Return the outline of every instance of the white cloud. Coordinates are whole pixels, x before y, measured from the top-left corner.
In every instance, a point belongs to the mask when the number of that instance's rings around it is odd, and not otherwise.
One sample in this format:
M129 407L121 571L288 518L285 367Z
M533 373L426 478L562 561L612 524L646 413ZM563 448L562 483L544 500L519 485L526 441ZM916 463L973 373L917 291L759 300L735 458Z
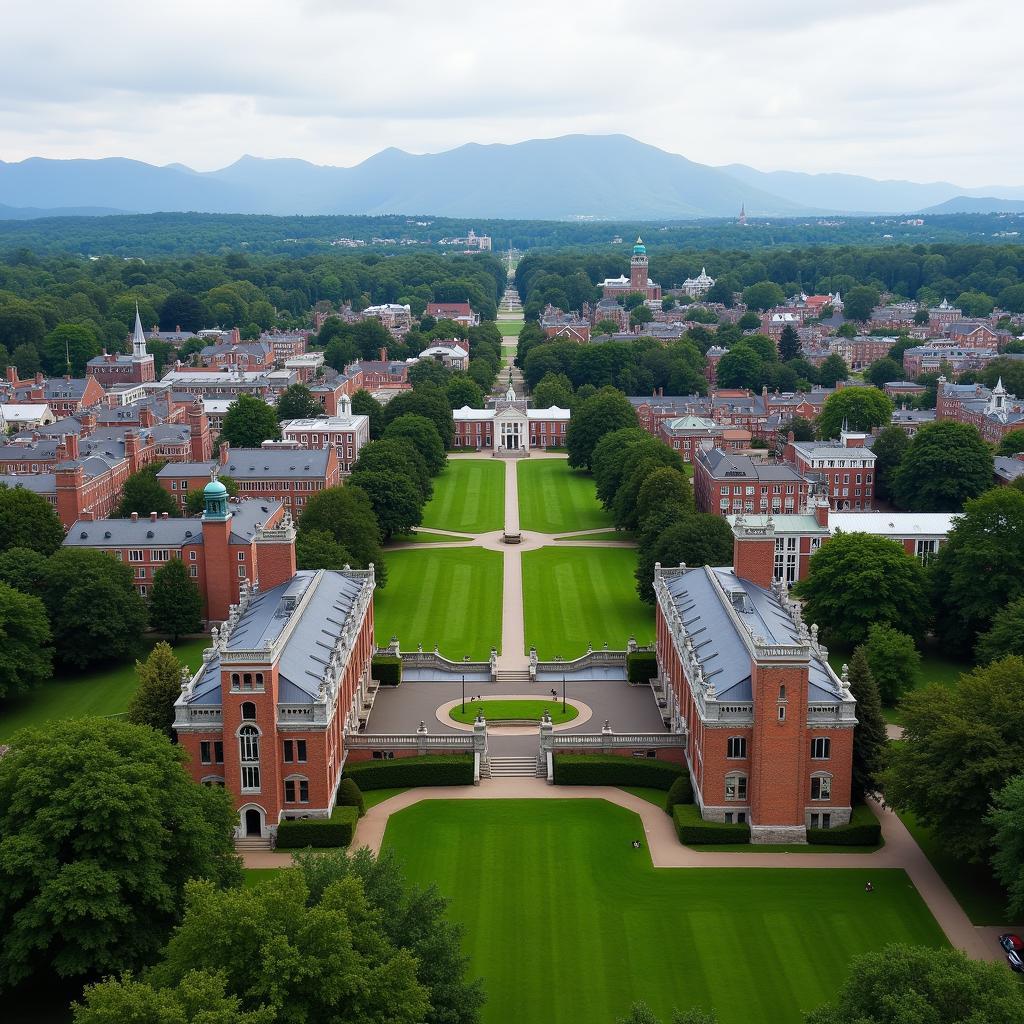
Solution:
M413 0L195 0L107 1L86 7L72 0L30 5L0 0L0 158L130 156L156 163L179 161L204 170L225 165L243 154L301 157L319 163L352 164L391 144L415 152L443 150L467 142L505 142L577 132L621 132L708 164L743 162L766 170L849 171L878 177L951 180L967 186L1020 183L1024 141L1019 129L1024 79L1014 73L1024 10L1003 0L865 0L840 6L816 0L720 0L716 3L651 0L645 6L623 0L446 0L442 5Z

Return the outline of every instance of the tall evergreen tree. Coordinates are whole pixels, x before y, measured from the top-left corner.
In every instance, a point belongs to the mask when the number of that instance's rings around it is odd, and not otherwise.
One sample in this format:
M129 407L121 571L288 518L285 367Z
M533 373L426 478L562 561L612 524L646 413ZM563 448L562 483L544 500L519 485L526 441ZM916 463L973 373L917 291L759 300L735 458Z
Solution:
M877 792L880 788L880 778L885 766L885 757L888 740L878 688L871 673L863 648L857 647L850 662L848 678L850 690L857 703L856 712L858 723L853 733L852 798L855 802L861 802L869 794Z
M201 632L202 627L202 597L198 588L189 576L184 563L178 558L173 558L155 571L149 603L150 625L157 630L169 634L175 643L182 634Z
M171 645L163 641L156 644L145 661L136 661L135 668L138 684L130 702L127 714L129 721L139 725L147 725L169 737L173 737L174 704L181 693L182 670L185 666L175 655Z
M779 358L784 362L799 357L801 349L799 337L795 329L788 323L783 329L780 335L778 344Z

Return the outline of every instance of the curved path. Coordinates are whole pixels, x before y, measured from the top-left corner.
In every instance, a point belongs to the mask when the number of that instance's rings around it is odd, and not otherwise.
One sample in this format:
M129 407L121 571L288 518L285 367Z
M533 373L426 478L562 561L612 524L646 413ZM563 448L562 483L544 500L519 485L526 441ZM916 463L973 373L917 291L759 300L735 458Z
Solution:
M352 847L365 846L379 852L390 815L425 800L529 799L603 799L639 814L653 865L659 868L704 868L855 869L865 872L865 881L870 880L870 871L885 868L904 869L952 945L976 959L996 961L1004 958L995 937L1003 929L975 927L894 812L872 805L881 822L885 845L878 851L870 854L802 853L703 852L680 844L671 820L662 809L641 798L614 787L555 787L540 779L512 778L485 780L477 787L429 787L406 790L372 807L359 822ZM291 854L253 850L242 854L246 868L275 868L291 866Z
M510 701L520 700L546 703L553 707L561 702L553 699L545 701L545 695L535 692L527 694L482 694L464 703L485 706L487 701ZM526 735L537 737L540 721L524 725L507 725L498 720L487 720L488 736ZM577 699L567 698L565 703L578 711L577 717L552 726L554 731L564 731L578 727L588 722L593 716L593 709L587 704ZM449 712L463 703L459 697L439 705L435 712L436 719L444 726L464 732L474 732L473 724L459 722L451 718Z

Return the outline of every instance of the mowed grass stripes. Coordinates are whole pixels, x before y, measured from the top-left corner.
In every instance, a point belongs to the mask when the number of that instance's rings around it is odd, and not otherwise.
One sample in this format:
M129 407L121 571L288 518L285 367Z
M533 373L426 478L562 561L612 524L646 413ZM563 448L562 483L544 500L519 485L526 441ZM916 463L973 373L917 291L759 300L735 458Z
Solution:
M636 551L624 548L568 548L547 546L522 554L525 638L526 648L535 645L541 658L548 659L559 655L570 659L585 654L588 643L598 650L606 641L611 649L623 650L630 634L642 645L654 640L654 611L639 600L635 588Z
M502 461L489 458L449 460L445 471L433 480L434 496L424 509L422 525L423 529L446 530L469 533L481 533L501 530L504 524L504 504L505 470Z
M427 801L391 816L383 843L399 852L409 878L422 885L435 884L451 902L449 914L466 928L464 947L487 989L484 1024L612 1022L625 1014L633 1000L647 1000L660 1019L668 1020L672 1007L715 1009L721 1024L800 1024L804 1012L832 998L847 974L850 957L897 942L944 946L945 938L904 872L896 870L822 869L653 869L646 847L635 851L630 843L645 836L637 815L600 800ZM870 878L875 892L862 891Z
M567 459L546 459L533 461L521 461L517 466L520 525L522 530L551 534L596 529L613 526L611 517L601 506L596 497L594 481L589 475L569 468Z
M474 659L486 659L492 645L500 647L502 618L501 611L503 569L502 554L474 547L446 549L416 549L394 550L387 553L388 580L386 588L375 592L375 633L379 643L386 643L393 634L398 637L404 650L411 650L420 644L429 651L437 644L442 654L457 661L467 654Z

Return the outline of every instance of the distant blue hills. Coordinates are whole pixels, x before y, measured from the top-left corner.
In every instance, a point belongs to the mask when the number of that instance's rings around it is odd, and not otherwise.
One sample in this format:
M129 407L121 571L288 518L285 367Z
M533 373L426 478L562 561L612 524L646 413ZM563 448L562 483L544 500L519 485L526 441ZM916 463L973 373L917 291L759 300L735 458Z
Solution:
M740 164L717 167L700 164L622 135L572 135L507 145L466 145L438 154L413 155L391 147L352 167L319 166L299 159L267 159L245 156L226 168L201 173L181 164L158 166L124 158L58 160L39 158L0 164L0 219L113 213L194 212L293 215L343 214L364 215L397 214L519 219L675 220L735 217L743 205L749 217L834 214L936 212L995 212L1021 209L1024 186L992 186L970 189L944 182L879 181L857 175L762 172ZM956 205L976 199L980 207L959 209Z

